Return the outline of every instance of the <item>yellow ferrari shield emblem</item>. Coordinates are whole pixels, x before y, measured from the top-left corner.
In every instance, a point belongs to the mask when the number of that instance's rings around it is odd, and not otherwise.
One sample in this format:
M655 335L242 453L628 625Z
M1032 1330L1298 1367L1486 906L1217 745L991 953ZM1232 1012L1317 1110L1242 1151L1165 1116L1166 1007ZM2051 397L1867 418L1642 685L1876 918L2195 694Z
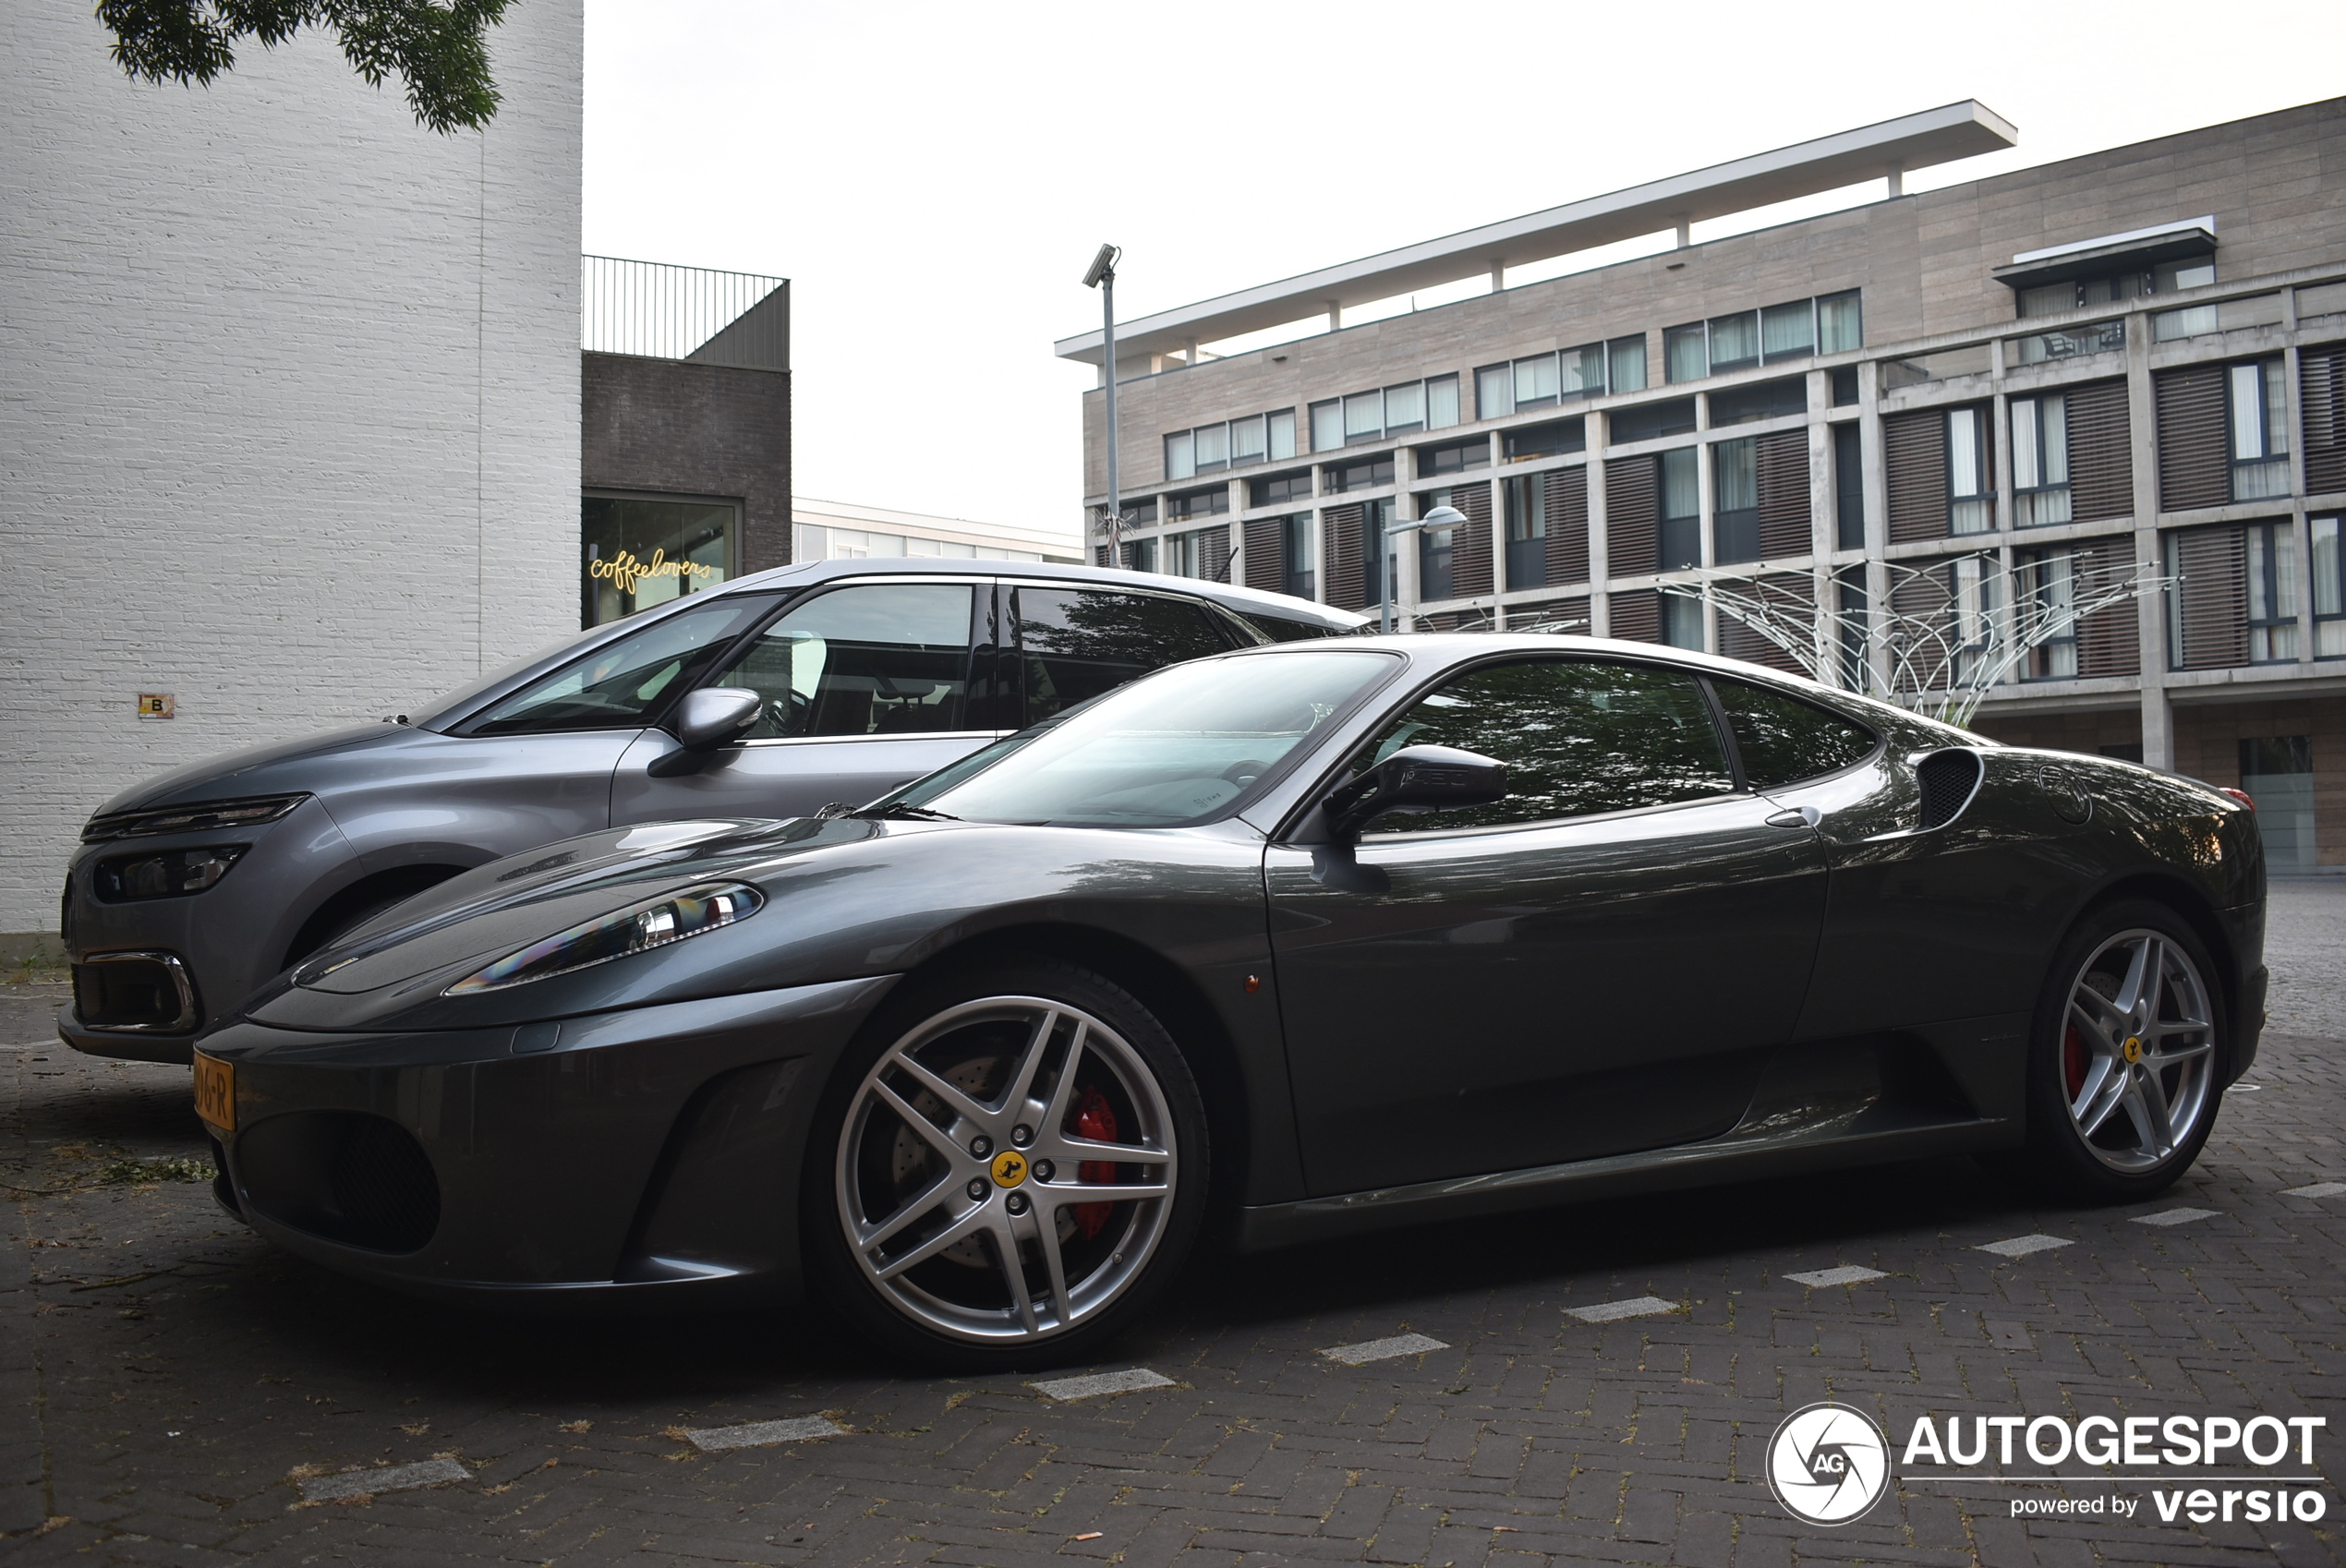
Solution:
M2129 1036L2123 1043L2122 1050L2125 1061L2131 1065L2139 1063L2144 1054L2143 1043L2139 1036Z
M1007 1188L1016 1187L1024 1180L1028 1173L1028 1163L1023 1155L1014 1151L1004 1151L996 1157L991 1167L992 1177L998 1186Z

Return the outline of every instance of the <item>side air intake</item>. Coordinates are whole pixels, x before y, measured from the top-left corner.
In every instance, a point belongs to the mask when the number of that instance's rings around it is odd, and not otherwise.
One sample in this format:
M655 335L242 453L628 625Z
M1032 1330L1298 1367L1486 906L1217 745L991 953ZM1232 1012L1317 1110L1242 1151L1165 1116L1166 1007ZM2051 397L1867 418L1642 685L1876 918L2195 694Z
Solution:
M1927 830L1943 826L1959 815L1973 797L1983 773L1982 764L1977 753L1963 749L1952 749L1933 753L1917 764L1916 771L1921 792L1920 828Z

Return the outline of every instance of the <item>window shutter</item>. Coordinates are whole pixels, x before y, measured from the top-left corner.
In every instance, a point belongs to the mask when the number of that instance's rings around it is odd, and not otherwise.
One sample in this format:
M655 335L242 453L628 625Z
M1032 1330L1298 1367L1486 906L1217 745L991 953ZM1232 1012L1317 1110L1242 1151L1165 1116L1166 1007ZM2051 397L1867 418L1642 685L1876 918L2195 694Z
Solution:
M1325 601L1346 609L1360 610L1366 607L1364 563L1362 549L1363 509L1357 505L1332 507L1324 512L1323 558L1325 563Z
M2324 494L2346 490L2346 344L2332 344L2301 351L2301 403L2304 429L2304 456L2308 494Z
M1948 533L1948 474L1945 443L1945 410L1933 408L1892 416L1883 420L1883 452L1887 477L1889 540L1893 543L1943 537Z
M1111 550L1112 547L1105 542L1094 547L1095 565L1102 568L1108 568L1118 563L1112 558Z
M1610 599L1610 634L1615 638L1653 643L1662 642L1660 593L1655 589L1613 593Z
M1890 595L1893 620L1912 622L1917 629L1907 635L1912 658L1899 673L1899 691L1912 693L1942 689L1947 684L1954 635L1955 605L1953 559L1941 561L1908 561L1902 564L1917 569L1917 573L1899 582Z
M1589 471L1585 466L1551 472L1546 480L1547 533L1544 545L1547 583L1554 585L1586 582L1590 577L1588 494Z
M1487 595L1493 591L1493 513L1490 484L1484 480L1458 486L1453 492L1453 505L1469 520L1466 525L1454 527L1451 568L1453 597L1467 597Z
M2130 596L2083 618L2077 622L2078 675L2083 678L2138 675L2140 671L2138 602ZM2079 548L2074 551L2074 569L2078 579L2097 592L2126 571L2134 558L2130 540L2109 540Z
M1784 430L1756 438L1755 450L1760 549L1764 559L1778 561L1813 554L1809 488L1809 458L1807 430Z
M1245 585L1272 592L1288 592L1285 578L1282 545L1284 522L1278 517L1254 519L1244 525L1243 573Z
M1792 654L1723 609L1718 616L1719 650L1723 656L1792 674L1807 675L1807 667ZM1751 586L1758 596L1780 616L1814 626L1813 580L1805 573L1769 573Z
M2171 512L2225 504L2231 499L2225 405L2225 367L2209 364L2159 373L2155 379L2161 510Z
M1217 582L1228 582L1230 573L1230 528L1227 525L1200 531L1198 546L1199 573L1202 579Z
M2244 529L2235 525L2180 531L2172 536L2173 574L2183 579L2172 591L2171 609L2178 669L2189 669L2236 667L2247 663L2247 642Z
M2073 522L2090 522L2129 517L2134 510L2130 429L2126 387L2121 380L2064 388Z
M1608 529L1609 573L1615 578L1649 574L1658 568L1658 456L1647 455L1607 462L1605 470ZM1659 609L1656 603L1653 635L1640 640L1659 640Z

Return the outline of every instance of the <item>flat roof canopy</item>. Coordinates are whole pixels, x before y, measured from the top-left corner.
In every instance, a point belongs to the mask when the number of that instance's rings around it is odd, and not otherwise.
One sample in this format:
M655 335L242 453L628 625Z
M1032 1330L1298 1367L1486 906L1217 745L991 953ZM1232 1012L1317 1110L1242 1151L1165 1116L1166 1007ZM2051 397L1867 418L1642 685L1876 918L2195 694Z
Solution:
M1119 324L1119 359L1185 350L1191 342L1212 342L1482 274L1495 267L1522 265L1844 187L1896 171L1912 171L2014 146L2018 130L1977 101L1967 101L1827 137L1460 233ZM1054 344L1059 357L1098 365L1104 358L1104 333L1095 329Z

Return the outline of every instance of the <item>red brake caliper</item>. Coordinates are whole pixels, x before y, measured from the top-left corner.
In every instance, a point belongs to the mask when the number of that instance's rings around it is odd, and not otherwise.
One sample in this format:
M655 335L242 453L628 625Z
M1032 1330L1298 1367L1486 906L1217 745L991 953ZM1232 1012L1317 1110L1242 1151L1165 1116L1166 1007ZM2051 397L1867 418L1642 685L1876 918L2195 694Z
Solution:
M2063 1046L2063 1071L2069 1099L2074 1105L2086 1081L2088 1055L2086 1047L2077 1028L2073 1023L2065 1030Z
M1089 1140L1106 1142L1118 1140L1118 1121L1111 1106L1097 1088L1085 1088L1077 1111L1076 1128L1078 1135ZM1114 1203L1074 1204L1071 1211L1083 1238L1094 1238L1108 1221ZM1079 1164L1078 1182L1088 1184L1113 1184L1117 1178L1117 1164L1105 1161L1085 1161Z

